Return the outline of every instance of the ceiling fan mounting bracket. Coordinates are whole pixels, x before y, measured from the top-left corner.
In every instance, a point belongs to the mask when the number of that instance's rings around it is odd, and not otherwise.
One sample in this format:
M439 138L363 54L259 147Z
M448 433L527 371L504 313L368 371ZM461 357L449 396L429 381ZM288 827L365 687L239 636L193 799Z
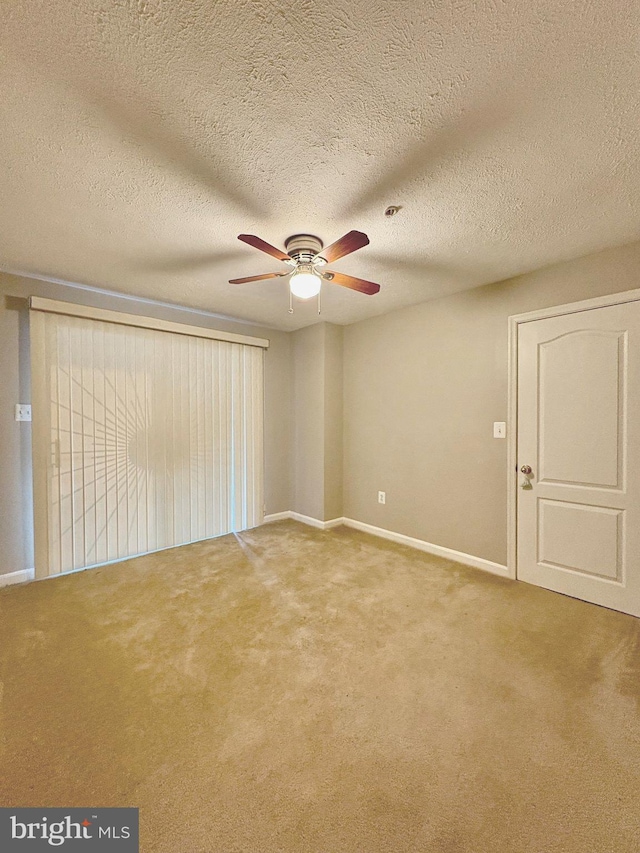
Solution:
M302 234L290 236L285 242L285 246L287 253L299 263L310 263L322 249L324 244L318 237L312 235Z

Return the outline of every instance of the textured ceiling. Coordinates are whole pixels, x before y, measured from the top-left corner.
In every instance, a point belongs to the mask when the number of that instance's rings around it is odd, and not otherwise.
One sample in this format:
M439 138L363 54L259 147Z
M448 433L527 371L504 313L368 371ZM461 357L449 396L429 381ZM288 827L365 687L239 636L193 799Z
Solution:
M366 231L372 243L332 268L381 282L381 293L371 298L336 286L324 285L322 319L342 324L640 238L640 124L638 120L640 3L636 0L432 0L428 2L393 0L253 0L34 0L1 3L0 192L0 267L178 303L283 328L296 328L318 321L315 304L299 303L289 316L286 281L231 286L226 279L280 269L280 263L236 241L237 233L254 233L279 246L291 234L310 231L329 243L351 228ZM382 214L389 203L403 206L393 219Z

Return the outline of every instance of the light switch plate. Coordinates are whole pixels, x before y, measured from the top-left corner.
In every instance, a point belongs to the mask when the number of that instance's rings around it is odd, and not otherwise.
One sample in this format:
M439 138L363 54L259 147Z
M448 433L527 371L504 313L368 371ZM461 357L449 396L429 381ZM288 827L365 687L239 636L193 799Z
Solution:
M32 420L32 416L31 405L27 404L15 404L15 420L18 421L29 422Z
M494 422L493 427L493 437L495 438L502 439L506 438L506 422Z

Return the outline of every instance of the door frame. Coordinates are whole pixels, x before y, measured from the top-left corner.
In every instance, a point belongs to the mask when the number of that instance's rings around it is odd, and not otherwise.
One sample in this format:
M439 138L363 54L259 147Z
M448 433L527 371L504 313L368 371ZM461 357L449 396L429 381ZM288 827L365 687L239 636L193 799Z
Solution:
M509 317L508 345L508 391L507 414L507 576L517 580L517 507L518 485L517 469L518 453L518 350L519 342L518 333L520 324L632 302L640 301L640 288L608 295L536 310Z

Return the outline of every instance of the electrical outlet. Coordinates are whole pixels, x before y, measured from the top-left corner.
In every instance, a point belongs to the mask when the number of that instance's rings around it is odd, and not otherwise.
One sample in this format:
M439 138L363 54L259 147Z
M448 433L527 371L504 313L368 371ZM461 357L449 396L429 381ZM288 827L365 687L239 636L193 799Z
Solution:
M378 491L378 503L383 504L387 503L386 502L386 492L382 491Z
M27 404L15 404L15 421L29 422L32 420L32 416L31 405Z
M493 437L495 438L502 439L506 438L506 422L494 422L493 427Z

